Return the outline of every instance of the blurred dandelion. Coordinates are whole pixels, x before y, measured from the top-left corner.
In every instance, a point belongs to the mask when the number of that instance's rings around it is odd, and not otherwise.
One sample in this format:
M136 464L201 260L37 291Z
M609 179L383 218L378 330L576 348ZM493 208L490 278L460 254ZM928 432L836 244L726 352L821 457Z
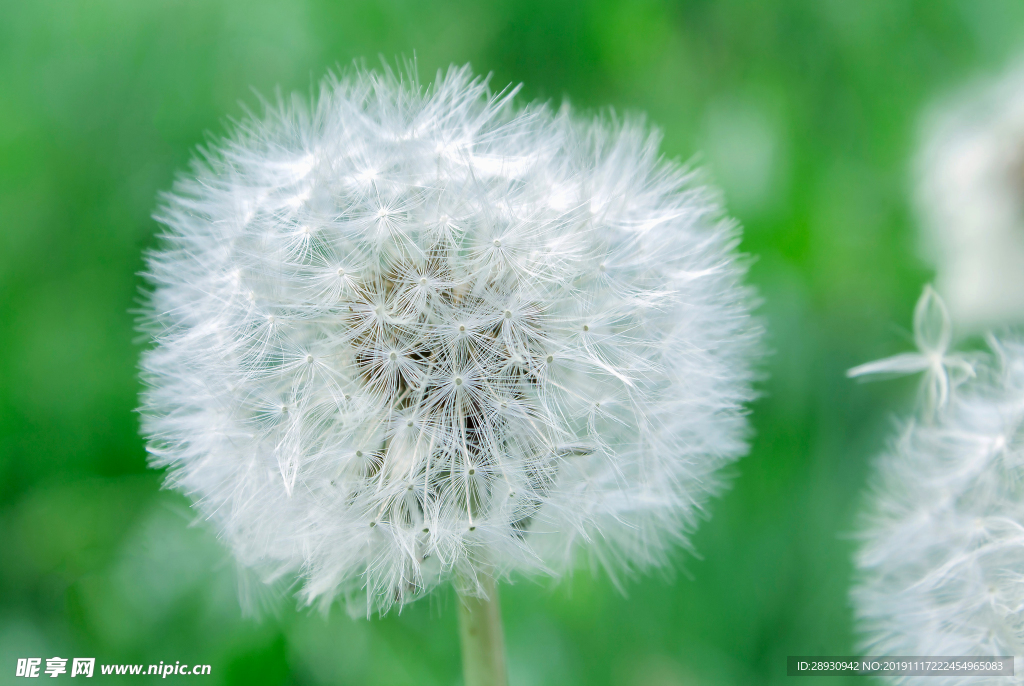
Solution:
M1024 363L1024 343L1018 338L990 338L991 354L969 365L973 377L941 398L927 394L922 418L907 422L897 439L879 461L875 485L861 535L862 544L855 560L859 577L852 594L855 611L866 637L863 650L872 655L1021 655L1024 651ZM1008 683L1006 677L919 677L921 683L956 684ZM919 367L934 377L948 366L935 361ZM946 358L948 345L929 348L936 357ZM941 304L928 288L922 298ZM958 360L956 367L968 368L966 360ZM930 383L928 388L941 388L942 383ZM917 683L905 677L897 683Z
M938 290L946 297L957 325L971 331L1013 322L1024 322L1024 218L1024 60L998 79L976 84L933 108L929 113L917 165L917 208L924 230L924 243L936 262Z
M495 95L466 68L454 68L425 89L413 77L360 71L324 82L311 108L295 97L239 124L233 136L212 146L166 197L158 218L167 227L162 246L147 258L152 291L144 326L156 343L143 357L144 426L154 467L168 467L168 485L188 493L242 562L270 579L299 577L303 602L325 606L341 595L351 611L370 613L408 602L445 580L453 581L474 618L495 610L493 580L515 572L558 574L571 566L579 548L614 576L664 563L702 516L702 504L723 485L716 472L744 452L751 369L759 334L736 251L737 230L690 172L658 158L656 137L637 122L579 120L566 109L513 108L514 90Z

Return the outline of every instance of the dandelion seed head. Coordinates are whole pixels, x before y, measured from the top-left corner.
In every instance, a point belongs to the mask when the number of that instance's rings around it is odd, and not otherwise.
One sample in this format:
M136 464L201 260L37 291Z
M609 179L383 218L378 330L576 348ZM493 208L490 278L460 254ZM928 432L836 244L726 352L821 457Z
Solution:
M582 120L567 110L514 106L512 90L495 95L466 68L454 68L425 88L412 76L359 71L325 81L311 106L292 98L241 124L180 179L159 213L168 235L147 260L152 293L144 324L155 344L143 357L144 425L153 466L168 468L168 484L190 495L242 563L274 578L297 574L304 602L327 605L336 597L368 613L413 600L445 580L471 584L477 573L560 574L585 552L615 576L667 563L667 553L696 526L703 503L722 486L718 470L745 452L746 413L759 334L735 247L737 231L689 172L658 157L656 137L634 121Z
M874 490L860 536L862 542L856 558L858 578L852 592L853 604L864 639L862 649L869 655L942 655L997 656L1024 655L1024 460L1024 340L1007 337L992 340L992 355L977 363L976 376L950 392L948 403L929 419L909 422L879 461ZM1018 662L1016 678L964 676L904 678L894 683L963 684L1020 683Z
M921 225L923 245L937 267L937 289L945 296L955 321L967 331L981 331L1010 323L1024 323L1024 199L1024 59L1018 56L1016 64L995 79L976 82L928 109L917 161L916 206Z

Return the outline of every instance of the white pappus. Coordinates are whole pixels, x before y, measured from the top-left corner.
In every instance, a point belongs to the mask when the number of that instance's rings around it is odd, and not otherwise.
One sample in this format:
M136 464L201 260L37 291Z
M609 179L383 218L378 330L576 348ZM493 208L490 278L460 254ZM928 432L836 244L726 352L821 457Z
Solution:
M561 573L582 549L614 575L662 564L702 517L702 504L723 485L717 471L746 451L746 412L759 336L736 247L739 231L687 170L659 158L657 137L637 122L580 119L566 108L514 107L512 90L495 95L466 68L453 68L425 88L412 76L358 70L323 82L311 106L296 96L238 124L232 136L211 146L165 198L158 219L167 227L160 246L148 255L149 300L142 324L155 343L142 357L144 426L153 467L167 467L169 485L188 494L242 563L268 578L298 578L304 602L328 605L337 595L367 614L407 602L449 578L465 593L479 592L477 574Z
M974 83L928 109L916 166L916 203L924 247L936 264L938 290L946 298L955 321L966 330L983 331L993 326L1024 322L1024 216L1024 61L1018 56L1017 63L998 78Z
M880 460L855 562L858 576L851 595L862 634L864 654L896 656L1019 656L1024 654L1024 342L1019 337L990 338L991 355L974 359L971 378L953 390L934 413L926 409L921 419L909 422ZM946 685L1024 683L1019 660L1015 676L949 676L890 677L891 682Z

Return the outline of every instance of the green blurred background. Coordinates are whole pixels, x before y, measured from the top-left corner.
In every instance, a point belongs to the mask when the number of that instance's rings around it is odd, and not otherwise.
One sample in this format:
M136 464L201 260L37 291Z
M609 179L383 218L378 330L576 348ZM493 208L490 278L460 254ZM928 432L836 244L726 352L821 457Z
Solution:
M997 74L1024 40L1024 4L1016 1L794 0L786 3L528 0L385 0L374 2L227 0L0 0L0 683L13 682L16 657L93 656L104 663L211 663L212 677L177 678L212 684L456 684L461 680L452 592L442 592L379 620L352 620L337 606L327 619L251 589L267 608L260 622L241 615L234 564L207 528L195 526L184 498L160 490L160 475L147 470L136 414L138 342L130 312L138 298L143 249L153 244L155 200L208 134L217 135L261 93L308 91L328 68L415 55L424 81L446 65L469 62L497 86L522 81L526 99L567 100L585 110L643 111L664 130L664 154L705 164L746 231L742 249L758 257L750 276L760 291L772 349L762 399L752 408L756 435L751 454L736 466L734 488L716 502L695 540L701 559L678 554L675 573L634 580L623 598L606 578L583 571L559 584L522 580L502 591L513 685L781 684L787 654L851 655L857 642L847 601L856 515L872 456L883 445L894 415L909 409L914 381L856 386L842 376L849 366L910 348L905 325L930 268L918 256L915 222L909 207L910 168L923 107L976 75Z

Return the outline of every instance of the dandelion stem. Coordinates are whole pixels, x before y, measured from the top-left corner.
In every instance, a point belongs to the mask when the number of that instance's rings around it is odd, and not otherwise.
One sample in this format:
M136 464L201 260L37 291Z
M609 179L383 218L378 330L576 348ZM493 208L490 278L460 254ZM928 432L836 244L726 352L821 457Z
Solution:
M481 574L479 578L482 591L487 597L475 597L459 594L458 600L461 644L465 686L507 686L507 675L503 632L497 586L491 575Z

